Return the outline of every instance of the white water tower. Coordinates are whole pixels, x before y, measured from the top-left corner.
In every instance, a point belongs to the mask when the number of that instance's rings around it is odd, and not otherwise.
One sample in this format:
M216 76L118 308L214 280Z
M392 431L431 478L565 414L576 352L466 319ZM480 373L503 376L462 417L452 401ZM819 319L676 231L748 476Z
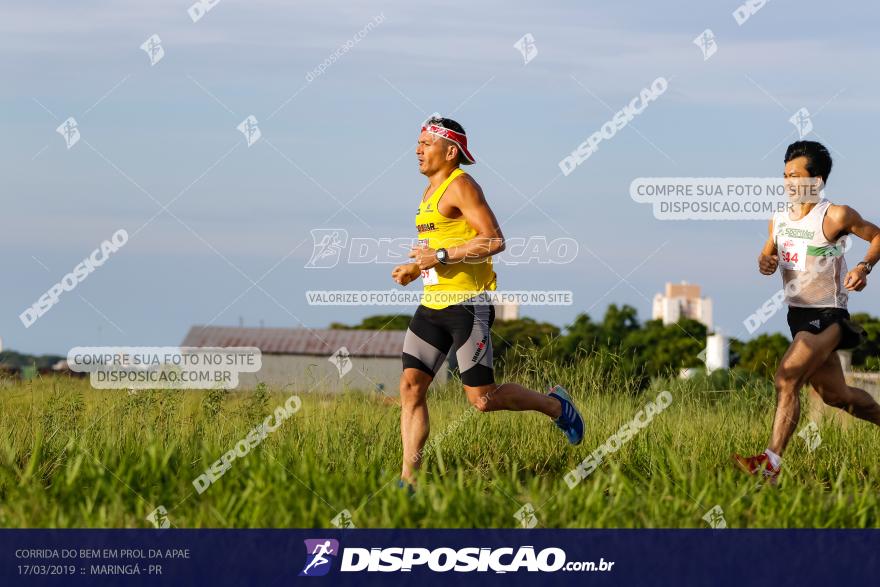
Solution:
M707 336L706 355L705 359L706 369L708 373L718 369L729 369L729 342L728 338L719 332Z

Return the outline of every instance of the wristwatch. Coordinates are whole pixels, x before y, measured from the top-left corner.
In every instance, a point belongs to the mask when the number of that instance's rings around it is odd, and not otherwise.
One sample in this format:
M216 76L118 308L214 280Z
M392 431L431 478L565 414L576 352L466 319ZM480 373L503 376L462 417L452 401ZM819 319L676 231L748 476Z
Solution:
M436 250L436 258L440 264L446 264L448 260L448 251L444 248L440 248Z
M864 265L866 269L866 274L870 274L872 270L873 266L870 262L866 261L862 261L857 264L858 265Z

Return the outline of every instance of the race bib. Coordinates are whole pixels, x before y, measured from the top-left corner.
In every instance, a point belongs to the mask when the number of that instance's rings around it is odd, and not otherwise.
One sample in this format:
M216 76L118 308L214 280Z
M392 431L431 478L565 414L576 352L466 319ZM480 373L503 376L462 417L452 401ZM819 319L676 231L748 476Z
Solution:
M433 268L426 270L421 270L421 277L423 281L423 285L437 285L439 282L439 278L435 268ZM429 245L429 239L418 239L418 246L422 248L427 248Z
M799 271L805 271L808 241L807 239L788 237L783 237L779 239L778 246L779 266L784 269Z

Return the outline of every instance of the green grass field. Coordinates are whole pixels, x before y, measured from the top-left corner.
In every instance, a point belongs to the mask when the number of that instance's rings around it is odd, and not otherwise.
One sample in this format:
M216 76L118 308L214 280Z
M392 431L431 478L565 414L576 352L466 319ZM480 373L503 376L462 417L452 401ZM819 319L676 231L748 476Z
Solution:
M708 527L702 516L716 504L722 507L728 527L876 527L880 518L880 429L859 421L820 421L821 445L810 453L801 438L793 437L778 487L762 486L730 465L731 452L760 452L766 444L774 398L768 385L750 385L735 391L711 390L706 380L656 382L647 392L637 394L617 372L585 365L573 370L521 361L513 374L522 382L545 388L553 380L569 387L588 421L584 444L571 448L546 417L529 413L477 413L454 384L430 392L432 436L443 440L430 448L418 492L412 498L396 487L400 455L399 408L391 398L355 392L339 395L302 395L302 408L246 456L235 460L229 470L200 496L191 481L227 451L287 397L280 393L145 391L93 391L86 380L51 378L0 387L0 527L151 527L145 516L162 504L174 527L329 527L336 513L347 508L356 527L516 527L515 512L525 503L533 504L539 527ZM573 490L562 477L663 389L672 392L673 404ZM809 420L805 408L801 427Z

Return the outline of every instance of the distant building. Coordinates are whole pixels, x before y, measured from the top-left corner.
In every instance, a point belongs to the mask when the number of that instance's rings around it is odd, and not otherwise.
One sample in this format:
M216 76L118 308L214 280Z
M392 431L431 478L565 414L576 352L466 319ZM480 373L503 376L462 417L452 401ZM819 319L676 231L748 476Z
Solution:
M495 304L495 319L499 321L504 321L517 320L519 317L519 304L516 302L511 302L507 303L499 303Z
M50 372L59 375L64 375L76 378L82 378L87 376L87 372L77 371L70 369L68 361L65 359L60 359L51 366Z
M662 319L664 325L677 323L680 318L689 318L703 323L709 331L713 331L712 308L712 299L701 297L701 289L699 285L689 284L683 281L679 284L667 283L665 289L665 294L656 293L653 302L652 319Z
M401 355L405 331L348 330L324 330L281 328L209 327L192 326L181 345L187 347L255 347L261 349L262 369L255 373L239 373L239 390L253 389L261 382L273 388L299 392L337 392L350 389L381 391L393 395L398 393L401 370ZM445 364L438 371L435 382L444 383L449 375Z

